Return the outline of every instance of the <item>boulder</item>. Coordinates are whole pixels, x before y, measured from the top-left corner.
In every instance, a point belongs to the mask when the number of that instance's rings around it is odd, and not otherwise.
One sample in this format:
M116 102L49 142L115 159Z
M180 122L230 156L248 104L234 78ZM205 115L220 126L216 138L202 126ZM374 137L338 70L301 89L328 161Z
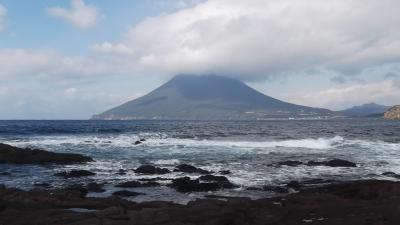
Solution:
M179 192L200 192L215 191L221 188L219 184L217 183L200 183L199 179L193 180L192 180L188 177L184 177L182 178L178 178L173 180L171 185L168 185L171 187L175 189Z
M222 170L218 172L222 175L227 175L231 174L231 171L229 170Z
M152 181L146 182L142 182L144 183L137 181L130 181L115 185L115 187L129 188L144 187L154 187L159 186L161 185L157 182Z
M120 175L125 175L126 174L126 170L122 169L119 169L117 173L115 174Z
M309 161L307 164L307 166L320 166L337 167L354 167L358 166L354 163L346 160L338 159L334 159L332 160L319 162L315 161Z
M208 175L204 175L199 177L199 180L203 181L214 182L229 182L229 180L224 176L220 176Z
M206 174L211 174L212 172L198 168L195 167L191 165L186 164L182 164L177 166L176 167L174 171L175 172L193 173Z
M214 176L213 178L209 177L202 176L202 178L197 179L193 180L188 177L184 177L175 179L172 182L169 186L175 189L180 192L200 192L215 191L224 188L232 188L236 187L231 183L230 184L229 180L224 177L220 176ZM206 182L199 182L201 181L208 181Z
M382 173L383 176L392 177L393 178L400 179L400 175L393 172L386 172Z
M124 190L120 190L122 191L117 191L112 194L113 195L115 196L130 197L141 195L142 193L135 192Z
M166 174L171 172L166 168L163 168L157 167L150 165L143 165L139 167L135 170L135 173L146 174L152 175L155 174Z
M281 166L285 165L286 166L291 166L293 167L298 166L303 164L303 162L290 160L286 160L288 161L285 161L277 163L277 165Z
M93 160L92 158L78 154L66 153L58 153L50 152L42 150L25 148L25 149L12 146L0 143L0 163L23 164L48 164L52 163L57 164L71 164L88 162Z
M58 176L60 176L66 178L84 177L91 176L95 175L95 173L85 170L70 170L72 171L68 171L60 172L53 175Z
M86 184L85 188L90 192L94 192L98 193L105 192L104 185L105 184L92 182L87 184Z

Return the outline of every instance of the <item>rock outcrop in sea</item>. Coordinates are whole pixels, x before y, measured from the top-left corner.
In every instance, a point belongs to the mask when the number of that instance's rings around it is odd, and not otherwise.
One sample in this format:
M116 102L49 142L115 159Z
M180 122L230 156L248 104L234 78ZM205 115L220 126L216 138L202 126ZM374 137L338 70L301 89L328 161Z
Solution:
M386 119L399 120L400 120L400 105L396 105L391 108L386 112L385 112L383 117Z
M92 158L78 154L68 153L56 153L43 150L24 148L20 148L5 144L0 143L0 163L21 164L48 164L52 163L57 164L71 164L88 162L93 160Z

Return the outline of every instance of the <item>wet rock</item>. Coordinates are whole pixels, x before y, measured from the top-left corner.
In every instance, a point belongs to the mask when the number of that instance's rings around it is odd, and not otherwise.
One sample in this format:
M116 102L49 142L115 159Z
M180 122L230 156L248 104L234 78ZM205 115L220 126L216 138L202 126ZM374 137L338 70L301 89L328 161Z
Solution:
M177 166L176 167L174 171L175 172L193 173L206 174L210 174L213 172L209 171L194 167L194 166L186 164L182 164Z
M223 170L218 172L222 175L227 175L231 174L231 171L229 170Z
M141 178L137 180L139 181L143 181L148 182L148 181L152 182L157 181L166 181L173 180L173 178L156 177L155 177L153 178Z
M143 165L139 167L135 170L135 173L146 174L152 175L155 174L166 174L171 172L166 168L163 168L157 167L150 165Z
M393 178L400 179L400 175L393 172L386 172L382 173L383 176L392 177Z
M90 192L94 192L98 193L105 192L104 185L105 184L92 182L87 184L86 184L85 188Z
M313 161L309 161L307 164L307 166L320 166L337 167L354 167L358 166L354 163L346 160L337 159L333 159L333 160L319 162Z
M130 197L141 195L143 193L133 192L134 191L120 190L122 191L117 191L112 194L113 195L115 196Z
M138 141L140 140L136 141L135 140L134 145L136 145L142 144L142 141Z
M74 184L70 185L64 189L66 191L70 193L74 193L74 192L79 194L79 196L83 197L87 195L88 191L84 186L83 184Z
M298 166L303 164L303 162L298 161L286 160L288 161L283 161L276 164L280 166L286 165L284 166L289 166L293 167Z
M25 164L47 164L51 163L60 164L71 164L88 162L93 160L92 158L78 154L66 153L58 153L50 152L42 150L25 148L25 149L12 146L0 143L0 163Z
M291 188L295 190L300 190L302 186L298 181L290 181L286 186L287 188Z
M328 224L332 225L347 224L355 225L376 224L395 225L399 224L400 216L398 207L400 199L400 182L368 180L370 181L353 181L320 187L281 197L252 200L247 198L233 198L215 195L206 196L218 199L201 199L190 202L186 205L182 205L159 201L155 202L134 203L123 199L114 197L106 198L95 198L81 197L76 192L68 191L51 192L47 190L36 190L25 191L12 188L0 188L0 220L2 224L13 225L29 224L86 225L144 225L155 224L162 225L205 224L209 225L226 224L238 225L263 224ZM225 197L224 201L218 200ZM80 209L75 211L70 209Z
M192 180L188 177L184 177L182 178L178 178L173 180L171 184L169 186L175 189L179 192L200 192L215 191L221 188L219 184L217 183L200 183L199 179L193 180Z
M34 183L33 186L37 187L48 188L52 186L48 183L45 182L41 183Z
M224 177L220 176L215 176L211 177L201 176L204 178L200 179L201 178L193 180L188 177L178 178L173 180L171 184L169 186L175 189L180 192L201 192L214 191L225 188L232 188L236 187L231 183L230 184L229 180ZM207 181L205 182L199 182L201 181Z
M288 189L284 187L278 186L274 186L266 185L264 186L263 186L262 190L265 191L273 192L278 193L288 193Z
M68 171L60 172L53 175L58 176L60 176L65 178L69 178L84 177L91 176L95 175L95 173L85 170L70 170L72 171Z
M9 172L0 172L0 176L11 176L11 173Z
M120 175L125 175L126 174L126 170L122 169L119 169L117 173L115 174Z
M159 186L161 185L157 182L152 181L146 182L133 181L130 181L115 185L115 187L129 188L144 187L154 187Z

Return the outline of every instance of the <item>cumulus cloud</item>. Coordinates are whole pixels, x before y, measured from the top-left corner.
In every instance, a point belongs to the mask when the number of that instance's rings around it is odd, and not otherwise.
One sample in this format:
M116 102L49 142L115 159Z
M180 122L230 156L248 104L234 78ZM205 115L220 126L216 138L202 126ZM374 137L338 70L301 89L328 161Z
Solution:
M5 18L7 14L7 12L6 8L2 5L0 3L0 32L2 32L4 30L5 26Z
M123 44L119 43L115 44L108 42L104 42L100 44L96 44L92 46L92 49L97 52L103 53L120 54L132 54L133 52L133 50L127 46Z
M95 26L99 19L99 15L98 11L95 6L90 5L86 4L83 0L71 0L71 8L68 9L60 7L59 6L46 8L46 12L50 15L56 18L62 19L75 26L84 29L89 28Z
M363 0L327 2L318 0L284 0L280 1L268 0L211 0L168 14L150 18L130 28L127 39L115 44L122 44L132 50L136 55L131 59L143 67L169 73L208 73L229 74L245 80L262 79L269 75L285 74L314 69L325 69L345 74L356 74L368 67L380 66L387 63L398 63L400 59L400 31L397 26L400 22L400 15L397 10L400 6L400 2L396 0ZM383 15L376 12L385 12Z

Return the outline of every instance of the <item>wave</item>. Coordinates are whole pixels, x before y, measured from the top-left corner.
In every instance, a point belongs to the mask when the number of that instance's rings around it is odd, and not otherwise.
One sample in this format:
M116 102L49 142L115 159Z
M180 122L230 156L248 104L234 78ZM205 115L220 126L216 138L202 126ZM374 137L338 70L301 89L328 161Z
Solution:
M163 134L155 134L143 133L145 134L135 135L97 136L43 136L34 138L10 141L6 141L6 143L19 146L63 146L67 145L92 146L99 148L118 147L156 147L217 147L240 148L296 148L319 149L330 149L342 144L345 140L343 137L339 136L328 138L312 138L292 140L253 141L216 140L202 140L190 139L170 138ZM143 145L135 145L135 141L144 137L146 140Z

